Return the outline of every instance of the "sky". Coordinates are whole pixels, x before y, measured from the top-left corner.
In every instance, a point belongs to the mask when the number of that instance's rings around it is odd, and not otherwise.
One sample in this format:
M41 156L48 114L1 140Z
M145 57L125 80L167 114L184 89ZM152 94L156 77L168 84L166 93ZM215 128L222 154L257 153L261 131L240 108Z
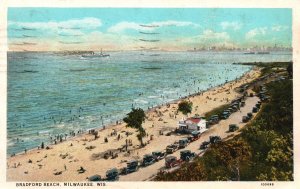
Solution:
M292 45L292 9L247 9L237 8L233 9L225 8L134 8L8 8L8 45L10 51L54 51L77 50L137 50L143 48L157 48L163 50L186 50L205 47L206 48L213 46L221 47L250 48L255 46L264 47L277 45L290 48Z

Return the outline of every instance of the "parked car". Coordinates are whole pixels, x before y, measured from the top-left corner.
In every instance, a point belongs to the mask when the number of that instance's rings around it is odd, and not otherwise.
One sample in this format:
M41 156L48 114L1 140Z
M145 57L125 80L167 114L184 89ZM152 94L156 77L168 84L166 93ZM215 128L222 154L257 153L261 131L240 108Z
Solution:
M257 107L253 107L252 111L253 113L257 113L258 112L258 108Z
M109 181L117 181L119 178L119 173L117 169L115 168L113 168L109 170L106 172L106 180Z
M127 163L127 167L126 167L121 170L121 174L128 174L134 172L135 172L139 169L138 162L137 160L132 160L128 162Z
M171 168L179 165L182 161L181 159L178 159L174 156L167 156L165 159L165 167L167 168Z
M202 142L202 144L200 145L200 149L203 150L207 148L208 148L208 147L210 143L211 142L206 141Z
M230 116L230 112L228 111L224 111L221 116L222 119L226 119Z
M230 124L229 127L229 132L233 132L239 129L239 127L235 124Z
M180 159L183 161L189 161L197 155L195 153L190 151L191 150L184 150L180 152Z
M240 101L235 101L237 102L232 103L232 106L237 106L239 109L240 105Z
M237 112L239 110L239 106L235 105L231 106L231 107L233 110L233 112Z
M155 163L156 161L153 155L151 154L147 154L145 155L144 155L141 165L145 167L151 165Z
M254 106L257 107L259 109L261 106L262 105L258 103Z
M220 120L219 121L219 116L218 115L214 115L212 116L211 116L208 122L210 125L217 124Z
M165 152L161 151L154 151L156 152L152 152L152 154L155 160L158 161L164 158L166 154Z
M242 122L245 123L249 121L250 120L248 116L243 116L242 118Z
M189 141L187 138L182 138L184 139L180 139L179 142L179 148L184 148L188 145Z
M90 181L96 181L94 182L98 181L102 181L101 176L96 174L97 175L94 175L90 177L87 178L89 182Z
M247 112L247 116L249 117L250 120L253 116L253 114L249 112L248 114Z
M193 136L191 135L190 134L187 138L189 143L193 142L195 140Z
M245 101L241 101L241 107L244 107L245 105Z
M190 134L193 136L194 140L196 140L200 138L201 134L201 132L199 131L194 131Z
M233 108L229 107L228 109L227 107L227 112L228 110L231 114L232 113L234 112Z
M210 139L210 143L214 144L220 142L221 141L221 137L219 136L210 136L209 139Z
M176 144L170 144L172 145L168 145L166 148L166 152L167 154L171 154L177 150L178 149L178 145Z

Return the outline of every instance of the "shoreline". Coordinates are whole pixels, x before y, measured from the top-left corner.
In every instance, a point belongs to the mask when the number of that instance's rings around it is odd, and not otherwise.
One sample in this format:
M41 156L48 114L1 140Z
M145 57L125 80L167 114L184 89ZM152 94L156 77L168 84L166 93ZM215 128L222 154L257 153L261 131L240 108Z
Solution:
M50 149L36 149L28 150L25 155L24 152L12 157L7 157L7 181L13 181L83 181L89 176L96 174L102 175L110 168L115 167L119 169L126 166L126 162L135 159L140 160L146 154L159 150L164 150L167 145L171 144L186 136L180 136L176 135L166 136L165 134L177 128L178 121L185 116L180 113L174 116L177 109L177 103L182 100L187 99L193 102L193 110L190 115L198 114L203 115L207 112L215 108L227 103L241 95L235 91L235 88L243 84L250 82L260 76L260 70L254 66L240 77L234 80L212 88L203 92L189 95L184 98L177 99L176 101L169 102L170 106L160 105L146 111L147 118L143 124L148 136L143 139L146 146L142 148L139 147L139 142L137 139L135 129L127 128L124 123L118 124L106 125L104 130L100 128L97 129L99 138L94 139L94 135L87 133L83 133L79 136L76 136L55 145L49 145ZM115 158L104 159L102 154L112 152L119 155ZM132 145L128 147L127 151L122 150L125 143L125 139L132 141ZM79 174L75 171L82 165L87 171L83 174ZM119 141L116 135L112 135L113 130L121 136ZM103 142L103 138L108 138L108 142ZM56 171L61 174L55 176ZM126 132L131 133L126 136ZM160 132L164 133L161 136ZM213 130L207 132L209 133L213 131ZM224 98L227 98L227 102Z
M249 73L255 69L255 66L252 65L252 66L248 71L244 72L241 76L236 78L236 79L230 81L226 81L223 83L216 86L210 87L202 91L183 96L180 98L154 106L153 107L144 109L145 114L153 113L154 112L162 107L166 106L169 104L178 104L180 101L189 99L189 98L198 96L206 92L214 90L223 86L229 83L238 81L238 80L242 79L245 75ZM91 128L82 129L83 131L77 134L74 130L76 136L69 136L61 142L57 142L57 144L42 142L45 144L45 148L48 147L57 146L55 145L60 144L76 138L79 137L79 138L85 135L89 134L90 129L91 130L95 130L99 132L100 132L106 129L110 129L119 125L123 124L123 119L119 120L110 120L111 124L105 124L97 127ZM11 157L22 155L25 155L24 150L21 151L16 153L10 154L6 153L7 159ZM34 147L30 148L25 148L27 152L33 151L36 150L41 150L37 148L39 147ZM116 124L117 121L120 124ZM245 65L248 66L250 65Z

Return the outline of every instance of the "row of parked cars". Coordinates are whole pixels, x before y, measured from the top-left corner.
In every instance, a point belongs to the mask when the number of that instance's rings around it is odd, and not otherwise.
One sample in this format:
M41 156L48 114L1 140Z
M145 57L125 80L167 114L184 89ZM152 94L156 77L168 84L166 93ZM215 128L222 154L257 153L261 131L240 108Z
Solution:
M106 177L105 179L101 179L101 176L97 175L92 176L87 179L90 181L116 181L119 179L119 175L124 175L132 173L138 171L139 168L141 167L145 167L155 163L156 162L164 158L166 154L165 152L161 151L154 151L156 152L152 152L152 154L148 154L144 155L142 161L139 162L138 160L132 160L128 162L127 163L126 167L122 168L119 171L117 168L113 168L107 171L106 173Z
M224 110L223 111L220 115L213 115L209 118L208 123L208 125L213 125L219 123L219 122L221 119L225 119L229 118L229 116L233 113L237 111L242 107L246 105L245 104L244 97L241 97L236 99L231 102L230 107Z
M269 100L269 96L267 94L267 90L265 86L263 85L261 86L260 87L260 91L257 95L260 99L262 102L268 101Z
M221 137L216 135L217 136L211 136L209 137L209 141L206 141L202 142L201 146L200 144L200 149L203 150L208 148L210 144L215 144L221 141Z
M132 173L138 171L140 167L146 167L155 163L165 158L165 167L168 168L174 167L185 161L189 161L195 157L197 157L195 153L188 150L184 150L180 151L180 156L179 160L177 157L167 154L171 154L178 150L186 147L190 143L194 141L199 139L201 134L199 131L193 131L189 137L181 139L173 144L167 146L165 151L155 151L150 154L144 155L142 161L134 160L128 161L126 167L119 169L115 168L110 169L106 173L106 178L102 179L100 175L95 175L88 178L89 181L117 181L120 175L124 175ZM222 140L219 136L211 136L209 142L205 142L201 144L200 149L205 149L210 144L216 143ZM205 148L202 147L204 143L205 143Z
M183 138L179 140L179 141L167 146L166 149L166 154L171 154L178 150L179 149L185 148L188 144L199 139L201 135L201 132L199 131L193 131L190 136L186 137L188 138Z
M252 112L247 113L247 115L242 117L242 122L245 123L252 119L253 115L253 113L257 113L259 110L261 106L261 101L257 101L259 102L252 108Z

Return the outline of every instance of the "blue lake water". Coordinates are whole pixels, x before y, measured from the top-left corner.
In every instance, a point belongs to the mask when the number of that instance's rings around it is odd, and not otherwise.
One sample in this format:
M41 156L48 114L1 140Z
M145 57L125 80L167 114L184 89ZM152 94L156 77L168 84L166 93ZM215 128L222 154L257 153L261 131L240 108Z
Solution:
M8 80L7 139L8 154L16 153L28 149L36 147L43 142L48 143L50 137L58 134L67 133L81 129L86 130L90 128L100 127L104 124L109 124L123 118L130 110L132 106L144 109L177 99L180 97L216 86L239 77L252 68L248 66L231 64L237 62L255 62L292 61L292 54L288 52L274 52L262 55L246 55L241 52L159 52L159 56L153 56L148 52L143 53L139 52L110 52L110 57L101 58L91 57L84 58L79 55L65 55L54 53L10 52L8 56Z

